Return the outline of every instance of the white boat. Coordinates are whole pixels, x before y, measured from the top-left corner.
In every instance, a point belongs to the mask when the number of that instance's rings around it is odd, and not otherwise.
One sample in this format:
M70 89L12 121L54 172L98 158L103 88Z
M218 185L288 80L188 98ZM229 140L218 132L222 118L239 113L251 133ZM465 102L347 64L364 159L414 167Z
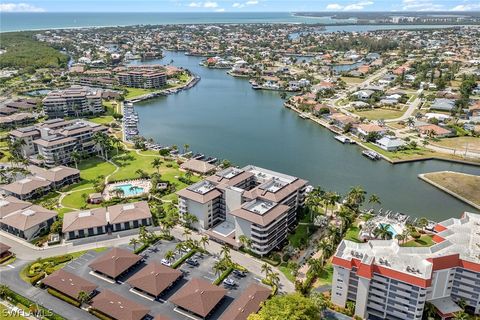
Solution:
M378 160L382 157L377 152L370 150L365 150L361 153L365 156L372 160Z

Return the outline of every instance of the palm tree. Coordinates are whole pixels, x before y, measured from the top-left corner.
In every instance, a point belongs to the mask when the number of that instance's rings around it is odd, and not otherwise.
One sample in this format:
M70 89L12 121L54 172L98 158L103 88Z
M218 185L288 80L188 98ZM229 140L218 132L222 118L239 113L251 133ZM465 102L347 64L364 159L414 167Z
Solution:
M77 300L82 304L85 304L89 302L90 300L90 296L87 292L83 291L80 291L78 294Z
M188 153L189 147L190 147L189 144L184 144L183 148L184 146L184 154Z
M200 243L203 247L204 251L206 251L206 245L210 244L209 243L209 239L208 237L204 235L204 236L201 237L200 242Z
M244 235L240 235L239 240L242 245L248 248L250 248L252 241L248 237Z
M129 245L133 246L134 250L136 250L136 246L141 243L140 242L137 238L131 238L129 242Z
M371 204L381 204L380 198L375 194L371 194L368 200L368 203Z
M347 205L351 208L356 210L357 211L358 209L362 204L365 200L365 197L366 193L361 187L357 186L356 187L352 187L347 196Z
M78 160L79 160L81 156L80 153L75 150L71 153L71 157L74 162L76 170L77 168L78 170Z
M280 281L279 274L275 272L271 272L268 276L267 282L268 281L272 287L278 287Z
M423 229L424 228L429 224L429 222L427 218L423 217L422 217L418 219L417 223L418 227Z
M145 226L141 226L139 229L139 240L143 243L145 244L148 243L149 239L148 238L148 233Z
M3 299L7 296L10 291L9 287L7 285L1 284L0 287L0 297Z
M322 256L325 258L329 258L333 253L334 248L333 247L326 239L324 239L317 244L317 249L322 251Z
M230 249L227 245L223 245L221 249L220 254L223 258L223 259L227 260L231 260Z
M391 239L392 237L392 233L389 229L389 225L387 224L382 224L378 225L374 232L375 236L378 237L383 240Z
M155 158L151 163L152 166L155 170L156 168L159 175L160 173L160 169L162 162L159 158Z
M265 278L268 278L268 276L271 272L272 274L272 268L268 263L264 263L263 265L262 263L261 270L264 274L265 272Z
M311 214L311 221L313 221L313 215L317 213L318 209L318 206L321 205L321 200L325 192L320 188L322 187L317 186L311 191L307 194L306 198L305 203Z
M413 117L409 117L406 122L409 127L413 127L415 123L415 119Z
M191 239L190 238L189 236L192 234L190 230L185 228L183 231L182 236L187 240Z
M328 212L328 207L330 206L334 207L339 200L340 202L341 197L338 193L334 192L326 192L324 195L323 199L325 207L325 211Z
M470 317L466 312L462 311L455 313L454 317L453 318L453 319L458 320L466 320L470 319Z
M399 244L404 241L405 241L406 238L404 234L402 233L400 234L395 235L395 237L398 241Z
M309 272L315 276L320 276L321 272L323 272L323 261L319 259L310 258L307 263L310 267Z
M175 258L175 254L172 250L168 250L165 254L164 258L170 262L171 261Z

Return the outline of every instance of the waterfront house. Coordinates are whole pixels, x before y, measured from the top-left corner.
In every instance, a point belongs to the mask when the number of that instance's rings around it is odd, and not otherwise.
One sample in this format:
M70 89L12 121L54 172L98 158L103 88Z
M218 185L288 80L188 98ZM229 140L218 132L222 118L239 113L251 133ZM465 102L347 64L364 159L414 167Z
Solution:
M375 144L379 146L382 149L390 152L394 152L397 151L403 147L406 143L404 140L396 137L385 136L375 142Z
M360 139L365 140L368 136L369 134L376 133L381 136L382 136L386 133L387 129L376 124L374 124L368 123L370 124L360 123L362 124L355 125L351 132L355 133Z
M336 112L326 116L327 121L328 120L334 125L341 129L345 129L346 125L351 125L358 122L359 121L355 118L351 116L346 115L342 113Z
M190 171L199 174L203 175L208 174L214 171L216 167L213 165L205 161L194 159L190 159L180 165L180 169L186 171Z

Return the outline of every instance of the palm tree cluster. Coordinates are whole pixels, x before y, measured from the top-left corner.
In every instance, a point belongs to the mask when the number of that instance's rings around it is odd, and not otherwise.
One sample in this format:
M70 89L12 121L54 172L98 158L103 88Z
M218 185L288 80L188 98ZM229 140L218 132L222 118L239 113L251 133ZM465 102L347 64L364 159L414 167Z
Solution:
M278 287L280 281L279 274L273 271L272 267L267 263L265 263L261 266L261 270L265 275L264 282L267 284L272 285L270 286L279 288Z
M111 136L103 132L98 132L94 134L93 139L99 149L100 155L103 159L109 160L109 152L114 149L116 149L116 151L117 155L118 155L120 148L122 144L121 140L113 136Z

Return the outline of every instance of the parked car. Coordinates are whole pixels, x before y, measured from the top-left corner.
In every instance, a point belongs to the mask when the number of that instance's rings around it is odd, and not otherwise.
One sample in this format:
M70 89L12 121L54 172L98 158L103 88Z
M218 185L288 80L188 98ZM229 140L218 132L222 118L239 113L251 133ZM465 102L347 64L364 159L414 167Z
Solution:
M232 286L232 287L236 285L236 283L233 279L229 278L227 278L223 280L223 283L228 286Z
M199 262L195 259L190 258L185 261L185 262L190 265L193 266L198 266L199 264Z
M166 259L162 259L161 261L161 265L162 264L166 266L170 266L169 267L172 265L170 261Z
M244 271L242 271L234 269L232 272L235 276L241 277L245 277L246 276L246 272Z

